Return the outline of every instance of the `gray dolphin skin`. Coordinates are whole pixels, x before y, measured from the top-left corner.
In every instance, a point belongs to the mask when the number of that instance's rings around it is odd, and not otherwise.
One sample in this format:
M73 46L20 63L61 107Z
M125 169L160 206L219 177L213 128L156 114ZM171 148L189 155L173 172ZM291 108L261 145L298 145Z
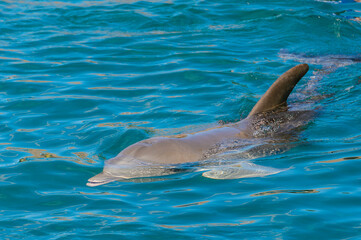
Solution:
M306 124L312 117L312 111L292 111L288 109L286 101L295 86L307 72L309 68L307 64L301 64L292 68L279 77L271 86L253 108L246 118L238 122L227 124L199 132L166 137L155 137L140 141L126 148L115 157L106 161L102 172L88 180L87 186L96 186L105 184L113 181L155 177L173 174L195 165L202 167L204 177L216 179L229 179L262 176L278 173L283 170L257 165L240 159L251 159L255 156L250 156L252 152L264 152L269 155L277 151L274 142L285 142L294 136L295 131Z

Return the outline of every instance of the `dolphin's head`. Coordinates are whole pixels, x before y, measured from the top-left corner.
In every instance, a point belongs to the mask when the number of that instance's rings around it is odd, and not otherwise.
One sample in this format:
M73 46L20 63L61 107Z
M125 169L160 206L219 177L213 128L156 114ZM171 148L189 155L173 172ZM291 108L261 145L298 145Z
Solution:
M102 172L93 177L88 180L87 186L96 186L105 184L110 182L135 178L156 176L167 175L167 174L171 168L164 165L161 161L166 161L167 157L164 153L169 151L171 152L172 146L167 142L165 138L150 138L152 139L143 140L128 147L121 152L115 157L106 161Z
M129 173L130 169L131 157L124 155L121 152L119 155L114 158L110 159L105 162L104 167L102 172L89 179L87 183L87 186L91 186L91 187L105 184L111 182L119 180L126 179L130 178Z

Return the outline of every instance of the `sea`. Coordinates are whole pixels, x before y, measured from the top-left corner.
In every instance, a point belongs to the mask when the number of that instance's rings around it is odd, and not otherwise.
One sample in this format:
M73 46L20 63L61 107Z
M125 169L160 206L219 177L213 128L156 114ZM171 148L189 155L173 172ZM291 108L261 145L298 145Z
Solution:
M354 0L273 0L143 0L2 0L0 4L0 239L60 239L150 239L154 240L203 239L361 239L361 2ZM287 170L269 176L231 179L212 179L203 177L201 171L180 172L155 181L118 181L95 187L86 187L87 179L101 172L105 162L133 143L152 137L189 133L244 119L267 89L283 72L300 63L309 63L310 70L297 85L289 99L289 105L314 111L314 118L295 134L297 138L281 143L288 147L286 151L258 157L251 160L254 164Z

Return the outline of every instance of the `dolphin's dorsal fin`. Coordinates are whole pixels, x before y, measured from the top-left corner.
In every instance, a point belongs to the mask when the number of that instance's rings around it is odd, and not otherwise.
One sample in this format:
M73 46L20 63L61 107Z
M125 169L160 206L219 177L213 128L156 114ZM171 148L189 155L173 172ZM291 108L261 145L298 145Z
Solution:
M280 76L272 85L266 92L253 108L248 116L248 117L253 115L259 113L274 109L276 107L286 103L288 97L297 83L307 72L310 67L306 64L301 64L292 68Z

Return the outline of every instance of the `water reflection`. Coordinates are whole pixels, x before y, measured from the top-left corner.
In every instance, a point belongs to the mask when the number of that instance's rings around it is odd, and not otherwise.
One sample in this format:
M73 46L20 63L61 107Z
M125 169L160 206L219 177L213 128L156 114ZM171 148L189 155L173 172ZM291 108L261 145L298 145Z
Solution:
M252 224L256 222L253 220L250 221L241 221L238 223L206 223L200 224L182 225L172 225L158 224L157 226L164 228L171 229L179 231L183 231L188 228L210 227L230 227Z
M15 82L25 82L30 83L28 82L37 83L50 83L54 81L37 80L15 80Z
M84 152L71 152L77 157L68 157L60 156L56 154L46 151L48 150L42 149L25 148L17 147L7 147L6 150L18 152L23 152L32 154L30 155L32 156L27 156L19 159L19 163L23 162L36 160L37 161L45 161L49 159L49 158L54 159L59 159L73 162L78 164L87 165L94 164L98 158L97 156L93 156L92 158L88 156L88 153Z
M193 206L202 205L209 202L210 201L199 201L201 202L197 202L186 204L185 204L174 206L172 207L179 208L188 207Z
M40 130L39 128L34 128L36 129L18 129L15 131L22 132L32 132Z
M315 162L318 163L333 163L340 162L344 161L353 160L361 159L361 156L356 156L352 157L345 157L337 159L329 160Z
M249 195L253 197L262 196L272 195L285 193L298 194L318 193L319 193L319 191L314 189L311 189L307 190L274 190L262 192L257 193Z
M98 218L112 218L119 219L115 222L135 222L139 219L136 217L124 217L115 215L111 215L99 214L91 212L83 212L79 214L81 214L90 216Z
M114 196L127 197L128 195L116 193L106 192L84 192L80 191L79 194L84 195L92 195L99 196L97 195L104 196Z

